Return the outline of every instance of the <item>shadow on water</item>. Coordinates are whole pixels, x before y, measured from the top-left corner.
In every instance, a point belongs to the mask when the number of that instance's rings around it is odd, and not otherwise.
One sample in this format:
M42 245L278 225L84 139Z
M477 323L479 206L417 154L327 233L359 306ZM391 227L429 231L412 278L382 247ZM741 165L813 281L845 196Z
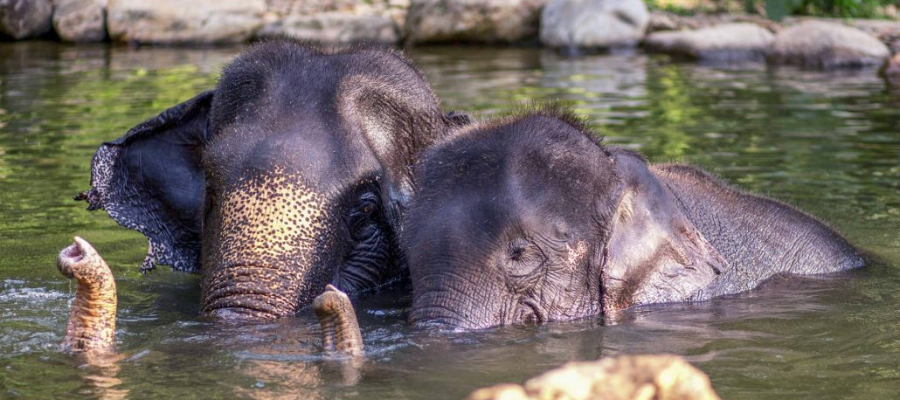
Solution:
M89 213L70 197L88 187L90 157L102 141L113 139L143 120L214 85L220 68L242 48L185 49L72 46L35 42L0 45L0 397L191 398L461 398L474 388L504 382L517 382L571 360L587 360L627 353L669 352L683 355L710 375L719 394L728 399L771 399L802 396L829 399L894 397L900 388L900 314L897 309L900 280L900 94L871 73L828 74L762 67L710 68L638 54L591 55L574 58L536 49L416 48L410 55L434 86L446 109L470 110L478 120L516 110L534 100L564 102L586 118L613 144L637 149L656 162L681 161L704 166L732 184L797 205L834 226L878 259L866 269L839 276L794 278L772 282L751 293L694 304L664 305L627 310L603 323L597 319L461 333L423 331L407 326L408 288L398 287L356 301L368 358L360 364L322 356L318 324L310 311L274 324L218 325L198 318L199 277L173 273L162 268L144 277L138 271L147 243L139 234L119 227L102 212ZM119 288L118 359L92 365L57 352L75 287L54 269L55 255L76 233L91 241L113 269Z

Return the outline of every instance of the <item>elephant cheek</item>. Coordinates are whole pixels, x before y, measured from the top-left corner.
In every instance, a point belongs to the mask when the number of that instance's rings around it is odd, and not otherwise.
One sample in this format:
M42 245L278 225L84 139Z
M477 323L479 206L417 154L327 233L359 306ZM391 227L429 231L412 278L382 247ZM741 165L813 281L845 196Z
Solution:
M229 318L270 318L291 315L304 305L309 304L334 274L334 268L328 268L327 258L322 255L330 248L331 226L326 197L305 185L299 177L277 171L257 178L241 180L222 200L216 220L218 226L203 234L212 234L216 238L204 248L203 297L203 313Z

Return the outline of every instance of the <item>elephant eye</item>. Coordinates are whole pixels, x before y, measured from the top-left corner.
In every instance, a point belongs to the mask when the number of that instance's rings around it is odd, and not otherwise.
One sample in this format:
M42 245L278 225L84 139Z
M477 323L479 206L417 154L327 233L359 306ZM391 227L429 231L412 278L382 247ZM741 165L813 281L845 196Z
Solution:
M206 190L206 194L204 204L204 216L208 215L213 209L218 200L216 192L213 188L207 185Z
M355 207L356 211L366 215L370 215L377 210L377 202L378 200L375 194L367 192L358 199Z
M512 250L510 255L510 259L514 261L520 261L522 257L525 253L525 249L520 247L517 247Z
M524 239L516 239L511 241L507 253L509 270L511 275L517 277L530 275L539 267L544 264L545 258L543 253L540 248Z

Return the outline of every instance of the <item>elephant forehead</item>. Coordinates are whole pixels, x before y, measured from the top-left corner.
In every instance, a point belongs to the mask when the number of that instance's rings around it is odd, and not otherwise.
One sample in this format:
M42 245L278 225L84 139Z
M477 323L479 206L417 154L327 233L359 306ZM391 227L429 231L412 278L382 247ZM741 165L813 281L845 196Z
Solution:
M281 168L268 173L250 178L243 178L224 196L221 208L222 225L221 236L226 255L236 258L235 262L243 261L245 255L251 255L257 259L269 256L275 258L287 254L306 253L314 248L318 239L328 234L329 227L326 223L328 205L326 197L307 186L297 174L284 172Z

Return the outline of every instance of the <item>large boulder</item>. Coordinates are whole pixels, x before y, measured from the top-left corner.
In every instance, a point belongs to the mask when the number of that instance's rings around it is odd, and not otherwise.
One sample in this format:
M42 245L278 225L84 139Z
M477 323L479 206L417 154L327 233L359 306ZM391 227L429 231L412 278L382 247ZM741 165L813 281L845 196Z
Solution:
M128 42L170 44L187 43L212 43L241 42L250 38L263 23L263 14L266 8L265 0L156 0L152 1L138 0L109 0L107 11L107 29L112 40Z
M107 0L56 0L56 7L54 11L52 20L54 29L62 40L73 42L96 42L103 41L106 37L106 24L105 9L107 4Z
M51 19L53 10L53 6L50 0L0 0L0 34L8 36L18 40L41 36L49 31L51 27Z
M779 32L776 36L769 55L769 60L774 63L797 65L801 67L823 69L848 68L855 68L881 65L890 54L887 46L873 36L858 29L835 23L816 21L806 21L787 28Z
M372 0L363 2L340 0L310 0L286 4L280 3L270 3L265 24L256 34L259 38L282 36L286 36L332 44L362 41L394 44L401 40L402 26L408 4L398 0Z
M720 62L765 61L766 54L774 39L774 35L766 29L751 23L731 23L690 31L662 31L649 34L645 40L644 45L650 51L662 52L706 62L716 63Z
M412 0L407 15L405 29L408 43L463 42L498 43L508 43L532 39L537 36L541 8L548 0Z
M540 27L540 39L543 45L560 48L578 47L583 48L609 48L633 46L643 39L649 19L647 8L642 0L551 0L543 9Z
M571 363L528 380L523 386L507 384L477 390L468 396L466 400L550 400L554 399L579 400L599 399L606 400L660 399L677 400L721 400L712 388L708 377L701 371L692 366L679 357L667 355L643 355L639 356L622 356L615 358L607 358L599 361Z

